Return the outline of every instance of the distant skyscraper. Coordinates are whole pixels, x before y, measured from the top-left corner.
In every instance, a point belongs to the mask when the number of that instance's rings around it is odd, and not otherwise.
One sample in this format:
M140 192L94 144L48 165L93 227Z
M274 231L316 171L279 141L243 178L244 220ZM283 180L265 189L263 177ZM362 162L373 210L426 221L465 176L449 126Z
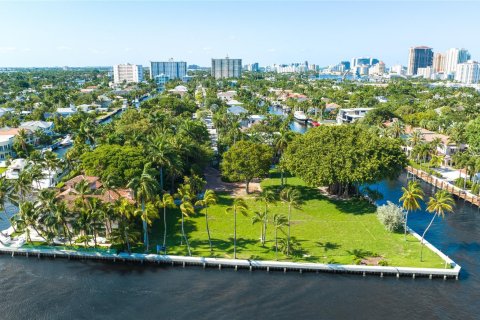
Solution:
M472 84L479 83L480 81L480 64L477 62L473 61L469 61L467 62L458 64L457 67L455 74L455 80L464 83L468 84Z
M340 64L343 65L343 70L345 71L350 70L351 65L349 61L341 61Z
M407 71L408 75L416 75L418 68L424 68L429 67L433 65L433 53L432 48L424 46L420 46L418 47L413 47L409 49L409 58L408 69Z
M125 82L130 83L137 83L143 81L143 68L141 65L127 64L118 64L113 66L114 83L121 83Z
M471 59L470 58L470 54L469 53L466 49L452 48L448 50L447 51L445 57L445 72L448 74L452 74L456 72L457 66L458 64L466 62Z
M433 60L433 70L435 73L444 72L445 70L445 55L440 53L434 53Z
M253 63L248 65L247 64L246 68L248 71L253 72L258 72L260 71L259 64L257 63Z
M352 60L351 67L352 68L359 66L372 66L375 64L379 63L379 60L375 58L367 57L361 57L357 58L353 58Z
M211 74L215 79L228 78L240 78L242 71L242 59L231 59L227 57L224 59L212 59L212 63Z
M187 63L182 61L173 61L173 58L168 61L162 62L151 62L150 73L151 78L154 79L161 75L168 77L171 81L171 79L181 79L186 76L187 72Z

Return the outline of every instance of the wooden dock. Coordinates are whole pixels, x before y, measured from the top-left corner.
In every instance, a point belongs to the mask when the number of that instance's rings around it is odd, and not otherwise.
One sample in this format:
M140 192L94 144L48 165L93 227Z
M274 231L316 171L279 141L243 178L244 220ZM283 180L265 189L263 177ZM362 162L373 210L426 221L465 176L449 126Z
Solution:
M480 207L480 197L473 194L467 192L442 179L433 176L422 170L417 169L407 165L407 171L411 174L436 187L437 188L448 191L448 192L457 197L473 204Z

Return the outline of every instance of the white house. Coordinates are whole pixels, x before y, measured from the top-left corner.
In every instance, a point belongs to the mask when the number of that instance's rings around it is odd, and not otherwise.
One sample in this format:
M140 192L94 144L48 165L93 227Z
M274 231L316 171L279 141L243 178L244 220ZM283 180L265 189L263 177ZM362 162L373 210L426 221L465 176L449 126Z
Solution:
M28 121L26 122L22 122L19 127L21 128L31 130L29 131L34 132L38 130L42 130L45 134L50 135L54 134L53 133L54 123L50 121Z
M67 117L72 115L76 113L77 111L76 107L72 105L69 106L71 107L63 108L57 108L56 113L64 117Z
M373 109L374 108L351 108L347 109L339 109L336 120L338 124L351 123L355 122L359 119L363 118L368 112L369 111Z

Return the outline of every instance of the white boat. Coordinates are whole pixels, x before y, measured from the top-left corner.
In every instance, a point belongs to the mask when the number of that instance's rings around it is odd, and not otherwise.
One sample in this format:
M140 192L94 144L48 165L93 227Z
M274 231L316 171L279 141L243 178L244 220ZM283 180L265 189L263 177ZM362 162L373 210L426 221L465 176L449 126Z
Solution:
M308 119L304 112L299 110L294 112L294 116L295 120L299 121L300 122L306 122Z
M71 145L73 142L71 135L66 135L64 139L59 143L59 145L64 147L67 146Z

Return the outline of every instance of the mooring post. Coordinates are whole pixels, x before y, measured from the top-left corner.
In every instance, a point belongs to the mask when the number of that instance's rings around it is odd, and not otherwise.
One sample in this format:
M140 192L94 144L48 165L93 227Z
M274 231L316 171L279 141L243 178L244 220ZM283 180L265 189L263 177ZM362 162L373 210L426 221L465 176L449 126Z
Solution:
M284 273L288 272L287 271L287 268L284 268Z
M220 270L221 270L222 265L220 263L218 266L219 271Z
M267 266L267 272L269 272L269 266Z
M365 277L366 276L366 272L364 270L363 272L363 277Z
M203 263L203 269L207 268L206 267L206 263Z
M396 277L399 278L400 276L399 272L398 274L397 272Z
M300 268L299 273L302 274L303 270L301 269Z
M432 279L432 274L430 274L429 277L429 279Z
M384 274L383 276L383 272L381 272L380 277L382 277L383 279Z
M238 265L235 265L235 271L239 270L238 269Z
M252 266L250 264L249 271L252 271Z
M415 279L415 274L412 274L412 278Z

